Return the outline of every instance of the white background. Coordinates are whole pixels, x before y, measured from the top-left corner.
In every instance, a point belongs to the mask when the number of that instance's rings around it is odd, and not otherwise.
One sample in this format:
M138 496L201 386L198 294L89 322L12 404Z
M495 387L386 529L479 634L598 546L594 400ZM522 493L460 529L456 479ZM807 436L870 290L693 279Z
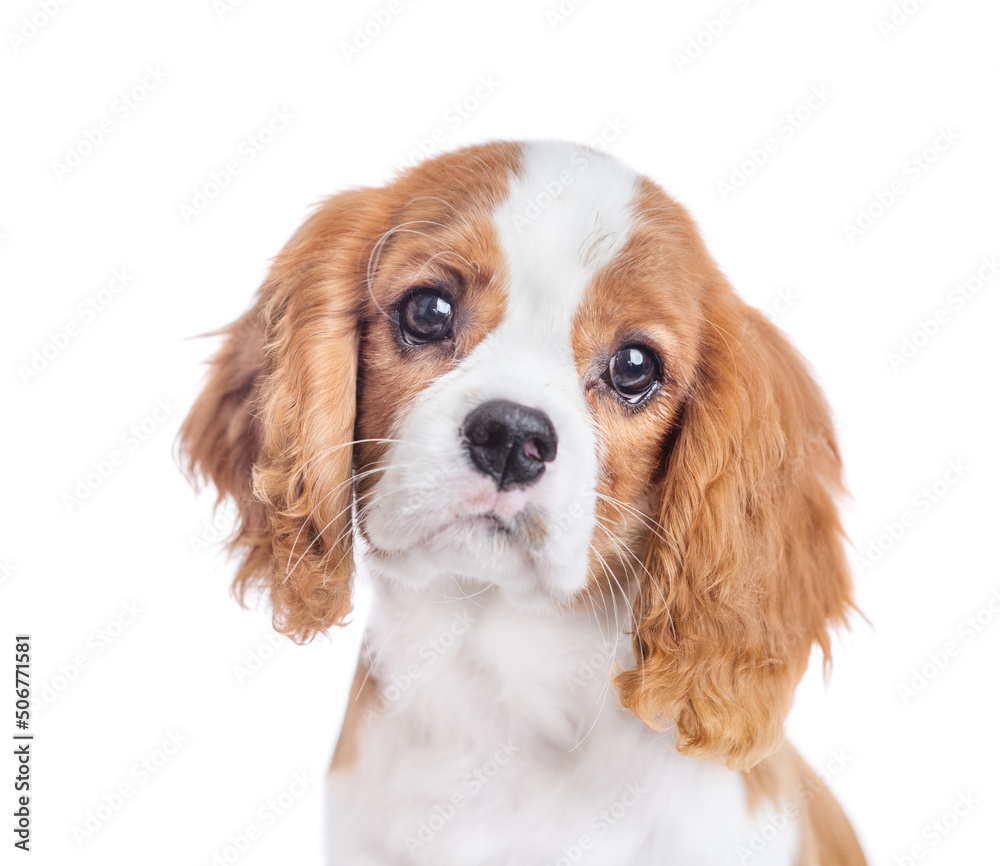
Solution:
M50 699L34 716L34 852L23 861L48 864L208 863L253 823L262 831L239 864L321 863L321 779L339 726L360 632L357 625L302 649L281 640L263 666L239 683L239 672L271 633L267 610L243 611L227 596L232 567L206 539L212 501L194 495L172 461L172 439L199 385L212 341L187 339L231 321L243 310L277 250L320 196L357 184L378 184L411 153L497 138L552 137L588 142L607 132L609 151L661 183L693 211L723 269L749 301L768 310L810 360L835 410L853 500L844 509L854 544L859 615L837 643L831 684L814 664L799 691L788 734L815 767L835 762L831 786L852 818L873 864L899 864L919 844L926 864L995 863L1000 777L997 731L999 626L996 554L997 276L969 284L984 258L1000 254L997 6L987 2L908 1L895 32L879 32L892 2L696 2L665 4L594 0L579 4L495 3L421 0L375 3L232 2L70 2L47 19L43 2L14 1L0 15L2 98L0 249L4 463L0 529L0 634L11 666L15 632L32 633L35 693ZM897 180L903 191L862 235L848 238L847 226ZM81 845L74 833L124 783L133 795ZM718 187L769 137L778 146L733 194ZM240 171L192 217L181 212L231 159ZM258 811L292 785L296 773L314 781L276 821ZM79 505L66 500L115 449L124 459ZM129 282L93 315L78 310L123 268ZM344 49L380 9L389 22L357 52ZM173 735L185 742L150 777L139 769ZM251 143L278 110L294 117L262 148ZM925 663L934 677L908 697L899 691ZM12 677L2 696L2 728L13 732ZM948 296L959 283L979 290L960 310ZM949 316L932 336L915 336L939 308ZM0 813L14 807L9 774L3 771ZM819 92L795 129L781 121ZM979 802L961 819L951 811L961 794ZM700 56L677 62L701 34ZM908 338L916 356L893 364Z

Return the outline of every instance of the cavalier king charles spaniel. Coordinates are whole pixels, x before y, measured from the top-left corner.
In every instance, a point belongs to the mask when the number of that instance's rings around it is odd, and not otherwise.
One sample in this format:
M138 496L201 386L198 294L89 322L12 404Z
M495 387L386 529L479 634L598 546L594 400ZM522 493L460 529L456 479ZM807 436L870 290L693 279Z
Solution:
M841 494L841 464L828 408L803 359L769 321L739 298L711 258L688 212L651 181L603 152L552 141L471 146L424 162L383 187L351 190L324 200L277 256L250 310L226 329L204 387L180 433L187 470L236 502L240 518L232 543L241 560L234 587L269 590L275 627L300 643L348 620L356 571L373 585L375 601L328 780L327 862L347 866L675 866L864 864L856 836L834 798L783 737L784 720L815 643L829 661L829 628L842 624L854 606L835 499Z

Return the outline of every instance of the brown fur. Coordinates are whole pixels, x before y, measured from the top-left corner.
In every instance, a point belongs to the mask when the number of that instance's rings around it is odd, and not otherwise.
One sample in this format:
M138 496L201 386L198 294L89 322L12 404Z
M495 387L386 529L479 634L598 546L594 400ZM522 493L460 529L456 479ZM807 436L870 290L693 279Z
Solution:
M685 212L649 183L644 184L636 205L643 217L633 225L632 234L615 261L602 271L587 291L574 320L573 346L586 396L600 433L601 471L592 571L592 579L605 591L610 569L616 580L645 578L643 552L660 516L650 510L651 500L662 483L663 453L677 424L695 369L702 317L699 278L690 270L699 264L690 248L697 235ZM601 381L611 353L627 342L640 342L656 350L665 363L666 382L662 390L639 411L628 411Z
M745 773L749 805L755 809L762 809L764 814L779 813L798 820L802 836L802 849L798 866L865 866L866 861L852 827L838 804L827 788L791 745L785 742L773 756Z
M351 608L350 578L354 566L350 556L351 450L344 444L353 441L358 340L357 323L363 299L359 281L366 244L360 228L372 224L379 197L370 191L357 191L332 198L306 222L276 259L252 309L227 330L227 342L213 360L208 382L181 430L181 441L191 474L214 482L221 496L233 495L241 511L241 523L233 544L243 557L234 585L240 594L258 581L270 588L276 628L299 641L343 620Z
M378 692L378 684L373 679L371 668L361 653L350 691L344 719L329 770L332 772L345 769L353 765L357 757L357 747L359 731L366 710Z
M616 676L622 703L652 727L676 726L679 752L721 760L734 768L749 768L773 753L783 742L783 722L815 641L829 658L828 626L842 623L853 602L835 499L841 493L840 464L828 408L802 360L773 325L739 298L714 264L687 212L648 181L643 181L637 203L639 218L625 249L591 286L574 323L574 347L601 436L602 462L596 555L592 572L600 584L615 556L638 582L639 592L634 612L636 667ZM665 387L639 412L630 412L596 382L613 348L633 339L654 347L665 362Z
M278 254L251 310L221 332L226 341L211 362L207 383L180 431L181 454L191 479L213 482L221 500L231 496L240 510L240 523L230 546L242 559L233 587L241 598L252 585L270 591L275 628L300 642L344 621L351 609L353 471L376 464L386 445L356 440L391 436L395 419L420 389L475 345L502 316L502 298L492 277L503 269L484 218L505 191L509 174L517 168L518 146L501 144L468 149L419 166L385 189L359 189L328 198ZM400 363L398 348L389 345L384 310L415 282L435 276L453 281L456 293L465 293L481 307L474 326L463 330L464 342L448 354L424 355L409 363ZM400 225L383 247L380 272L369 286L369 259L385 234ZM358 412L359 364L364 370L366 399ZM428 257L445 249L459 255L439 256L430 268ZM361 481L358 492L362 497L369 482ZM461 279L454 272L465 261Z
M850 582L835 500L841 492L841 467L828 408L801 358L772 324L738 297L717 269L685 212L649 184L645 189L647 219L676 240L666 248L674 253L673 272L665 278L665 291L697 299L698 315L689 318L701 327L694 342L679 341L673 365L679 426L660 442L663 478L656 519L663 531L651 534L644 565L652 580L641 581L637 606L636 669L619 673L617 683L623 704L651 726L676 725L679 752L721 760L733 768L749 768L776 751L783 739L783 722L815 641L829 659L828 626L842 623L851 606ZM658 258L654 239L638 256L655 264Z

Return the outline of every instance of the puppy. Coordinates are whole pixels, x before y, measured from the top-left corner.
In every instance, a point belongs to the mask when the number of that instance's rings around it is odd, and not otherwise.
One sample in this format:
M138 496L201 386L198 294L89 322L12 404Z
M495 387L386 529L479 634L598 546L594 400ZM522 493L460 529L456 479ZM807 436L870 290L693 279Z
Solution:
M472 146L425 162L382 188L348 191L324 201L279 253L251 309L230 326L180 437L188 471L239 506L237 591L262 585L270 593L276 629L301 642L347 620L355 571L365 571L377 597L328 780L328 848L330 864L689 866L865 863L855 835L832 796L784 740L783 723L815 642L829 660L829 628L843 623L853 604L835 500L841 490L841 466L827 406L800 357L765 318L738 298L709 255L688 213L652 182L605 154L560 142Z

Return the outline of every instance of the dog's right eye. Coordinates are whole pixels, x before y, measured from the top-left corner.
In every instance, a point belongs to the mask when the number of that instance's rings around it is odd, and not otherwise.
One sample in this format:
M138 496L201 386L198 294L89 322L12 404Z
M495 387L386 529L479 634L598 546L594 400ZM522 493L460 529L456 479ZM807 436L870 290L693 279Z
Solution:
M400 304L398 318L400 333L404 342L410 345L418 345L445 340L452 336L453 303L441 292L430 287L413 290Z

